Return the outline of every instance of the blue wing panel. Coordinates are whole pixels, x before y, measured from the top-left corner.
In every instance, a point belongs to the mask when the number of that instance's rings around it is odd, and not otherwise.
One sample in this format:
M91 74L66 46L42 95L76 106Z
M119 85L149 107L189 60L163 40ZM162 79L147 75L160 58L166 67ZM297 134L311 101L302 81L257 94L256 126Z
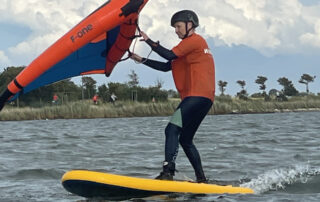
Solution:
M33 90L46 85L69 78L81 75L82 73L91 71L96 70L104 70L106 63L106 57L110 49L115 42L120 31L120 25L112 30L106 33L107 39L103 40L96 43L89 43L83 47L76 51L66 58L58 63L48 70L35 80L27 86L19 93L14 96L11 101L15 99L22 94L25 94Z

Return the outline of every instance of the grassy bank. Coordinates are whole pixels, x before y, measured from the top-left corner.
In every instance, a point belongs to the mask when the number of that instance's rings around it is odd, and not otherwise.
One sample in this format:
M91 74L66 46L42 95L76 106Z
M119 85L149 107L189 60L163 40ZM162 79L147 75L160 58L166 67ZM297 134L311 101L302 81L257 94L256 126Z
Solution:
M173 112L178 103L177 101L173 101L162 103L149 103L127 102L118 102L114 105L109 103L103 104L94 105L91 101L77 101L79 102L74 102L63 105L49 106L38 108L29 108L31 107L18 108L8 107L4 108L2 112L0 112L0 121L10 121L31 120L54 119L79 119L102 118L134 117L151 116L163 116L168 115Z
M167 116L173 113L179 102L179 100L169 100L171 101L160 103L148 103L126 102L118 102L114 105L109 103L93 105L91 101L82 101L74 102L63 105L47 106L40 108L32 108L26 107L24 108L6 107L0 113L0 121L38 120L49 119L76 119L99 118L137 117L148 116ZM214 105L209 114L227 114L260 113L286 112L289 111L320 111L320 96L314 96L312 97L298 97L292 98L287 102L279 102L275 101L265 102L264 100L258 99L250 100L246 101L228 97L217 97Z
M306 111L320 111L320 96L313 96L311 97L294 97L289 99L289 101L285 102L271 101L267 102L262 99L251 99L247 101L236 99L225 98L221 97L217 97L214 107L213 112L215 114L235 114L240 113L238 114L253 113L267 113L282 112L286 112L293 111L291 112Z

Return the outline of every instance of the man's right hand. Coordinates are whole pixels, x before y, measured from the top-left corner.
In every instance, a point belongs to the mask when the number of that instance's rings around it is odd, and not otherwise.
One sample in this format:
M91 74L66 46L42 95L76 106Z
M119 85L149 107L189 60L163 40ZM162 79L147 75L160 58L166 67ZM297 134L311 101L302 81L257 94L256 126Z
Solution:
M139 40L142 41L147 41L149 38L147 34L145 32L141 31L140 33L143 38L144 39Z
M137 62L141 63L143 59L142 57L134 53L131 53L133 54L129 57L132 59Z

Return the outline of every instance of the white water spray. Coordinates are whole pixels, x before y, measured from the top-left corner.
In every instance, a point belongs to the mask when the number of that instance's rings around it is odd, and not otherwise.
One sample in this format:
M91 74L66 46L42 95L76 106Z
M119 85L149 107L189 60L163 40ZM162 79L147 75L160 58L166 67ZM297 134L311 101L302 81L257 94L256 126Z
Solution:
M271 170L258 176L256 179L253 179L249 182L244 183L239 186L243 187L247 187L252 189L258 194L273 190L285 189L285 187L294 183L299 182L306 183L311 176L319 175L320 173L320 169L312 169L307 165L297 165L292 168L283 168Z

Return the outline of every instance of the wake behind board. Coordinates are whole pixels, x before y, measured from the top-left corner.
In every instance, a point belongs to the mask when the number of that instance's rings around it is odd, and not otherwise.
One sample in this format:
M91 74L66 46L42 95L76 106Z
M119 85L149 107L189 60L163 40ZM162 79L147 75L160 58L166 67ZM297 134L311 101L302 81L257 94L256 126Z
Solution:
M74 170L65 173L62 178L62 184L65 189L70 192L77 195L88 198L100 198L112 200L122 200L126 199L147 197L157 195L175 193L204 194L221 194L225 193L230 194L251 194L255 192L252 189L243 187L234 187L230 185L224 186L212 184L196 183L184 181L171 181L150 179L133 177L111 174L99 172L83 170Z

